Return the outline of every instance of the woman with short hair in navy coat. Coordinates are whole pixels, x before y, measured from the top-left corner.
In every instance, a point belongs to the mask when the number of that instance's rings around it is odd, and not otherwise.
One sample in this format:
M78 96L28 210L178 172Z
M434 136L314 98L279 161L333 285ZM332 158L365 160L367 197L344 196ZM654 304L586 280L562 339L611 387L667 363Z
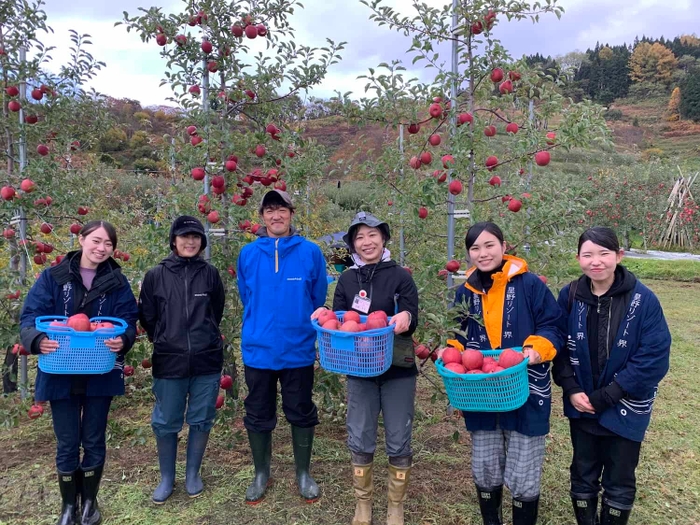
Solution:
M136 335L137 304L129 282L112 256L117 244L116 230L110 223L102 221L90 221L82 227L78 235L81 250L69 252L59 264L42 272L28 293L23 306L20 322L22 344L33 354L48 354L57 350L59 343L48 338L47 334L36 329L35 318L48 315L69 316L80 313L93 317L113 317L123 319L128 325L124 334L105 341L105 345L118 356L113 370L104 374L86 375L61 375L45 373L38 368L35 389L35 401L49 401L57 443L56 463L60 490L63 503L58 525L97 525L102 519L96 500L106 456L106 430L108 413L113 396L123 395L125 391L123 375L124 357L134 344ZM82 463L80 459L81 445L83 450Z
M658 298L620 263L623 253L613 229L594 226L579 237L577 256L583 275L562 289L558 302L568 318L568 348L556 358L554 368L554 380L563 390L565 416L569 417L573 454L571 473L571 498L578 525L624 525L628 523L636 492L635 472L643 439L649 423L658 385L669 369L671 336ZM599 521L597 515L598 499L602 484L603 498Z
M472 472L484 525L502 525L501 505L504 485L512 492L513 525L535 525L538 515L541 473L545 454L545 437L549 430L551 399L550 362L563 346L564 317L552 293L538 276L528 271L527 261L505 254L506 246L502 231L491 221L473 224L466 234L465 243L473 267L467 271L467 282L456 290L455 304L462 304L469 310L461 322L461 330L467 337L458 334L457 338L464 348L483 350L522 347L528 362L529 397L522 407L508 412L464 412L466 426L472 437Z

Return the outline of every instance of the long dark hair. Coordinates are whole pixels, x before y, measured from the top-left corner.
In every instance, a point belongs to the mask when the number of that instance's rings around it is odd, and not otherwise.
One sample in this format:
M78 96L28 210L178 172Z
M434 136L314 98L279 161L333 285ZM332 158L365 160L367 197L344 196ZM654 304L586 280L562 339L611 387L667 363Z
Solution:
M117 233L115 227L110 223L105 221L95 220L86 223L80 230L79 235L83 237L87 237L91 233L100 228L104 228L112 244L113 249L116 249L118 240Z
M485 231L495 236L501 244L504 242L504 238L502 230L495 223L489 222L478 222L470 227L465 237L465 242L466 250L468 251L480 235Z
M621 248L616 233L610 228L606 227L596 226L597 227L592 227L582 233L578 241L578 252L580 255L581 247L585 242L590 241L594 244L615 252L619 253Z

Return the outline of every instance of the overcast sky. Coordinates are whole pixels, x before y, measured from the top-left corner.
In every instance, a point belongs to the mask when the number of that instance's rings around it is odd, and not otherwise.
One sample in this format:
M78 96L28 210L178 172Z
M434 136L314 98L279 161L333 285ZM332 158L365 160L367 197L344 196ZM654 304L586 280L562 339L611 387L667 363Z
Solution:
M554 15L544 16L537 26L528 21L498 24L496 34L514 58L536 53L555 56L595 46L596 42L614 44L631 43L636 35L672 37L697 32L700 27L700 0L558 0L565 12L560 21ZM165 64L154 41L144 44L136 34L126 32L124 26L114 27L114 22L121 20L123 10L135 15L139 6L148 7L156 3L167 13L181 11L182 1L124 0L49 0L46 9L49 24L55 33L42 39L44 43L59 48L52 53L56 70L67 59L70 42L68 32L70 28L92 35L91 54L107 64L90 85L100 92L117 98L126 97L139 100L144 106L164 103L171 92L168 86L159 87ZM365 81L356 78L381 62L402 59L410 65L404 54L410 43L408 39L385 27L379 27L369 20L370 9L355 0L302 0L306 8L295 13L292 24L296 31L296 42L316 46L325 45L325 37L347 42L346 50L342 52L343 60L330 71L323 84L312 92L314 96L328 98L336 89L363 95ZM409 0L388 0L385 5L402 6L403 14L412 15ZM264 43L256 39L252 44L253 52L264 50ZM431 5L442 6L446 1L424 0Z

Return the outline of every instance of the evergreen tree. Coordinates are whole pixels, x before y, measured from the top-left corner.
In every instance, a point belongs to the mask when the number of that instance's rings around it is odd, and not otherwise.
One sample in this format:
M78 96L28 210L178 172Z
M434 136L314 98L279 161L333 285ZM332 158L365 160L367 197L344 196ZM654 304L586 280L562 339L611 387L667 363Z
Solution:
M694 121L700 121L700 69L697 68L690 71L682 81L680 88L681 93L680 108L680 114L683 119L690 119Z

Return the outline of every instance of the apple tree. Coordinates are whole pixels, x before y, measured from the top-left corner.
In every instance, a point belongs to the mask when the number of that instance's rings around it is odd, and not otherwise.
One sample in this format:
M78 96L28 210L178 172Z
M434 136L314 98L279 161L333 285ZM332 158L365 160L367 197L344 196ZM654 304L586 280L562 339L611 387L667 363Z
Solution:
M240 247L253 240L258 224L257 206L263 193L270 187L285 190L296 196L298 210L294 222L306 231L314 230L306 195L308 186L322 175L325 161L322 150L315 142L302 138L297 126L303 115L302 98L308 89L320 83L331 66L339 60L344 44L328 39L326 47L311 47L299 43L289 17L303 4L289 0L236 0L232 2L206 0L198 2L185 1L181 12L166 13L160 8L141 8L135 16L125 12L122 22L127 31L137 32L146 44L160 47L165 66L163 82L173 88L170 100L183 109L184 121L180 133L171 137L168 154L175 159L176 181L167 197L169 214L192 213L202 216L209 232L212 263L228 272L227 287L229 306L221 328L227 340L227 372L234 378L231 394L238 388L235 372L235 351L238 347L242 312L237 300L235 263ZM162 238L169 221L163 220L161 230L153 232Z
M52 48L42 44L42 34L51 31L41 0L28 1L12 0L0 5L0 95L2 99L2 131L0 135L0 146L5 156L5 167L0 187L0 218L8 266L0 274L0 284L2 288L0 345L8 350L4 377L7 389L12 389L16 373L16 355L24 352L17 343L19 309L33 278L46 264L55 262L70 246L72 236L68 229L70 222L79 220L78 205L86 205L83 179L75 177L76 187L66 185L66 175L73 165L73 157L91 148L105 127L107 119L102 104L102 98L96 93L87 91L82 87L105 65L89 54L90 36L69 31L70 59L54 73L50 70Z
M377 214L391 214L394 231L402 228L407 248L406 263L412 267L422 295L420 336L434 347L443 343L453 320L436 312L445 312L454 280L463 283L455 269L466 269L463 237L470 223L491 219L503 228L511 252L527 258L533 271L557 278L565 271L562 261L571 256L572 240L578 233L577 221L582 217L585 202L564 174L552 166L559 151L608 142L608 131L602 116L602 108L587 101L576 103L561 94L561 79L547 71L513 59L497 37L501 26L523 20L538 21L540 16L550 14L560 17L564 11L555 1L534 2L459 0L454 11L451 3L439 9L419 2L413 3L414 16L404 16L381 0L361 0L371 11L371 20L410 37L412 64L424 67L423 76L432 76L426 81L409 76L409 67L399 59L368 70L365 99L351 101L348 94L337 93L350 117L363 123L378 122L406 131L401 142L386 149L380 161L365 167L370 176L381 180L387 189L385 200L377 206Z

